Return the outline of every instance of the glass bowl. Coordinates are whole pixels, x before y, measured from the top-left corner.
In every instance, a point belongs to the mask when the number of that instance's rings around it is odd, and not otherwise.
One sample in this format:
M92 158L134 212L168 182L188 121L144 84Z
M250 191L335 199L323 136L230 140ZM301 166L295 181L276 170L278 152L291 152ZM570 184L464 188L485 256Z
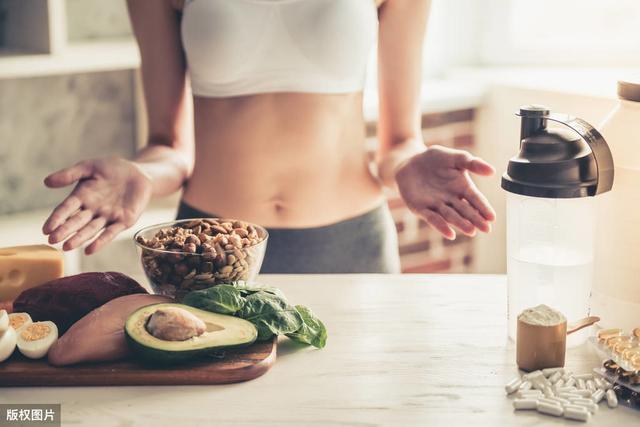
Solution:
M146 227L135 233L134 238L143 269L155 293L170 296L180 300L190 291L208 288L222 283L247 282L255 280L262 264L267 245L268 233L264 227L239 220L218 218L198 218L170 222Z

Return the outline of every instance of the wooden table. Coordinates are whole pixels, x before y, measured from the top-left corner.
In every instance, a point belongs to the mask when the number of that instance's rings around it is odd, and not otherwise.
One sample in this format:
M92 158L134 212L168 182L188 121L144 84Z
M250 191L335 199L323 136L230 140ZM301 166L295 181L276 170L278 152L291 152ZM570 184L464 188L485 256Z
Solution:
M362 426L385 425L456 426L461 425L512 426L576 425L576 422L545 416L529 411L514 412L503 388L506 381L516 374L514 346L506 336L506 281L504 276L467 275L419 275L387 276L373 275L277 276L262 276L262 282L282 288L292 302L310 306L325 322L329 330L328 346L322 350L299 347L282 339L276 364L266 375L251 382L224 386L0 389L0 403L62 403L63 425L162 426L214 425L307 426L347 425ZM612 411L602 404L601 409L589 424L616 427L640 425L640 412L623 406ZM598 357L586 346L568 350L567 366L575 372L586 372L600 363Z

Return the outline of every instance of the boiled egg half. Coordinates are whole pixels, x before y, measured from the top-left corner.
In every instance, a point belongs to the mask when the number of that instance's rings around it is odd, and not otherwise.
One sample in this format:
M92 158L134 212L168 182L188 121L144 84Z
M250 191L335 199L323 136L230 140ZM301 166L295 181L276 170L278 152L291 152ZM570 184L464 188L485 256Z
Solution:
M58 328L52 321L43 321L41 322L34 322L24 327L18 331L17 344L18 350L26 357L33 359L38 359L44 357L48 352L50 348L58 339Z
M28 313L19 312L17 313L12 313L8 315L9 321L10 326L18 333L24 328L32 323L32 319Z
M16 346L17 338L17 333L13 328L9 328L3 332L0 332L0 362L2 362L9 358L13 352Z
M9 322L9 318L8 314L6 310L0 310L0 333L4 332L8 329L9 329L10 324Z

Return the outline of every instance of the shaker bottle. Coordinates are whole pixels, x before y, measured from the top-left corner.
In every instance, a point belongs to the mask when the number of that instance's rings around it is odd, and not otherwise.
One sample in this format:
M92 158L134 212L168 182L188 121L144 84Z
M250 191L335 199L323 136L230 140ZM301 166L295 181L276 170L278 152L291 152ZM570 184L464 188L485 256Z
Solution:
M528 105L521 107L517 115L521 117L520 152L510 159L506 173L502 176L502 187L507 193L507 264L508 286L508 326L510 339L516 339L517 315L526 308L540 304L546 304L558 310L571 319L583 318L589 315L589 298L593 281L596 208L593 202L594 196L610 190L613 184L613 160L606 142L599 132L582 119L553 113L543 106ZM574 346L586 340L586 330L568 337L567 346ZM564 128L554 129L548 128L549 121L561 124Z

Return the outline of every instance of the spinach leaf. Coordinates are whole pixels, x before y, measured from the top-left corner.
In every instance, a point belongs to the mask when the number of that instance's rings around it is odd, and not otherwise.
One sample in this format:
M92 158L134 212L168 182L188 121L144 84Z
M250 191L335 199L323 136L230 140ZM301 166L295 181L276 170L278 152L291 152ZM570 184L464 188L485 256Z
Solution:
M241 292L232 285L218 285L206 289L189 292L184 298L182 302L187 305L208 311L223 314L233 314L242 309L245 304L245 299L241 294Z
M241 292L244 297L261 291L269 293L275 295L284 300L287 300L283 292L277 288L258 284L250 284L243 282L238 282L233 285Z
M253 323L256 327L258 331L258 340L265 340L270 338L274 335L293 333L302 327L303 321L300 313L283 298L267 291L261 290L248 295L245 299L245 303L241 310L238 312L238 316Z
M315 315L309 308L301 305L296 305L295 308L300 315L303 321L303 324L300 329L292 333L287 334L288 337L294 341L300 342L306 344L312 345L317 348L322 348L326 345L327 337L327 331L325 325Z

